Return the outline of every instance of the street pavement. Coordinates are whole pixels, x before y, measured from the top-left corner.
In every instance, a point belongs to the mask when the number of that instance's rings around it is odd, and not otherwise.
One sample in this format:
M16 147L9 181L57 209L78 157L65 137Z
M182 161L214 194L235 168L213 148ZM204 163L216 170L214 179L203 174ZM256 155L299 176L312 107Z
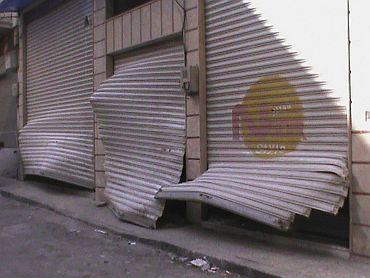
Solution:
M219 269L213 273L205 271L191 265L189 261L196 258L183 258L162 250L156 249L138 242L133 242L108 233L104 231L45 209L5 198L0 196L0 278L17 277L37 278L50 277L150 277L240 277L236 274L230 273L226 270Z

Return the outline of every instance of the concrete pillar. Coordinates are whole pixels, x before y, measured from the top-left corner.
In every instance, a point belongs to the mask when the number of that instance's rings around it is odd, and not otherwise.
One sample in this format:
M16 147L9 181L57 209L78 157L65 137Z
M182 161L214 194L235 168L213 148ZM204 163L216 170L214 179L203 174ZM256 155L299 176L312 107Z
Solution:
M187 129L186 152L186 166L187 180L193 180L202 174L207 168L207 148L206 125L206 96L205 41L205 28L204 1L200 0L199 1L185 0L185 6L187 15L186 22L185 37L187 56L186 58L187 66L194 65L198 65L200 74L199 95L195 96L187 96ZM186 212L188 221L195 223L200 223L206 214L206 205L196 202L187 202Z
M102 81L104 81L107 77L107 67L106 44L106 4L106 0L94 0L94 16L93 14L94 37L94 91L98 88ZM95 188L95 201L96 205L100 205L106 202L106 198L104 193L106 182L104 167L105 155L104 147L98 131L98 127L95 115L94 118L94 167L95 176L94 174Z

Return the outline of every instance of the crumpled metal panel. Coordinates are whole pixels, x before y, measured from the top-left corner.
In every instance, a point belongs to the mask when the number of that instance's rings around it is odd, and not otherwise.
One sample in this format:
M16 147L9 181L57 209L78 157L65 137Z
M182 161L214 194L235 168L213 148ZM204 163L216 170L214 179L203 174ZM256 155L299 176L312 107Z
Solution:
M93 95L92 100L93 108L97 116L99 130L105 150L105 168L107 180L105 192L116 215L124 220L148 227L155 227L157 219L161 216L165 202L154 198L160 188L174 183L178 183L182 172L185 141L185 96L180 87L180 73L184 63L184 52L183 47L176 46L171 48L153 51L149 53L116 60L114 75L105 81Z
M19 142L25 173L48 177L88 187L94 187L93 156L93 113L89 99L93 90L93 43L92 26L86 23L86 16L91 18L93 9L92 1L80 0L76 1L68 1L46 15L29 23L26 27L26 58L27 76L26 81L27 123L20 133Z
M206 0L206 9L207 95L207 115L209 170L194 181L162 188L157 196L161 199L177 199L199 201L211 204L277 228L287 230L297 214L309 217L311 209L315 209L335 214L343 204L348 192L347 176L348 136L346 108L340 106L332 95L309 71L270 29L246 1L236 0Z

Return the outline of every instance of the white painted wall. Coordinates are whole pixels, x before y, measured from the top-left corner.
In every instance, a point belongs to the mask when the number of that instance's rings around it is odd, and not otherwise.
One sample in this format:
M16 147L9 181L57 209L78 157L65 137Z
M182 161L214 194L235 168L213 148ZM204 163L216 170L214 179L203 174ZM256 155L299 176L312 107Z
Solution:
M251 2L257 13L262 15L262 19L267 20L267 25L273 26L273 31L280 33L279 37L286 40L286 44L292 46L292 51L300 53L297 57L306 61L305 65L312 68L311 73L319 75L318 81L322 81L327 83L326 88L333 90L335 96L340 96L342 105L349 106L348 71L348 48L347 25L347 1L345 0L280 0L276 1L268 0L249 0L246 2ZM362 1L355 0L358 2L366 2Z
M370 111L370 90L369 86L370 76L370 14L369 16L370 8L370 2L363 0L352 0L350 6L351 13L350 15L351 37L351 58L352 80L352 100L353 130L358 131L370 131L370 119L366 121L365 116L366 111Z

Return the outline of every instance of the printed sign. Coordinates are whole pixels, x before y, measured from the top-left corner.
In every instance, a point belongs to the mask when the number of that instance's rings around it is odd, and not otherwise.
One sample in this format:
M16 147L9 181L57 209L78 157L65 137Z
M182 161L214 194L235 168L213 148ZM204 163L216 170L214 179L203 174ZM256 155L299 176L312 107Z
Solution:
M245 145L255 156L263 158L270 158L282 156L296 149L298 144L304 140L304 119L303 106L295 88L281 75L263 77L251 86L242 103L233 108L232 116L233 134L234 140L239 140L244 141Z

